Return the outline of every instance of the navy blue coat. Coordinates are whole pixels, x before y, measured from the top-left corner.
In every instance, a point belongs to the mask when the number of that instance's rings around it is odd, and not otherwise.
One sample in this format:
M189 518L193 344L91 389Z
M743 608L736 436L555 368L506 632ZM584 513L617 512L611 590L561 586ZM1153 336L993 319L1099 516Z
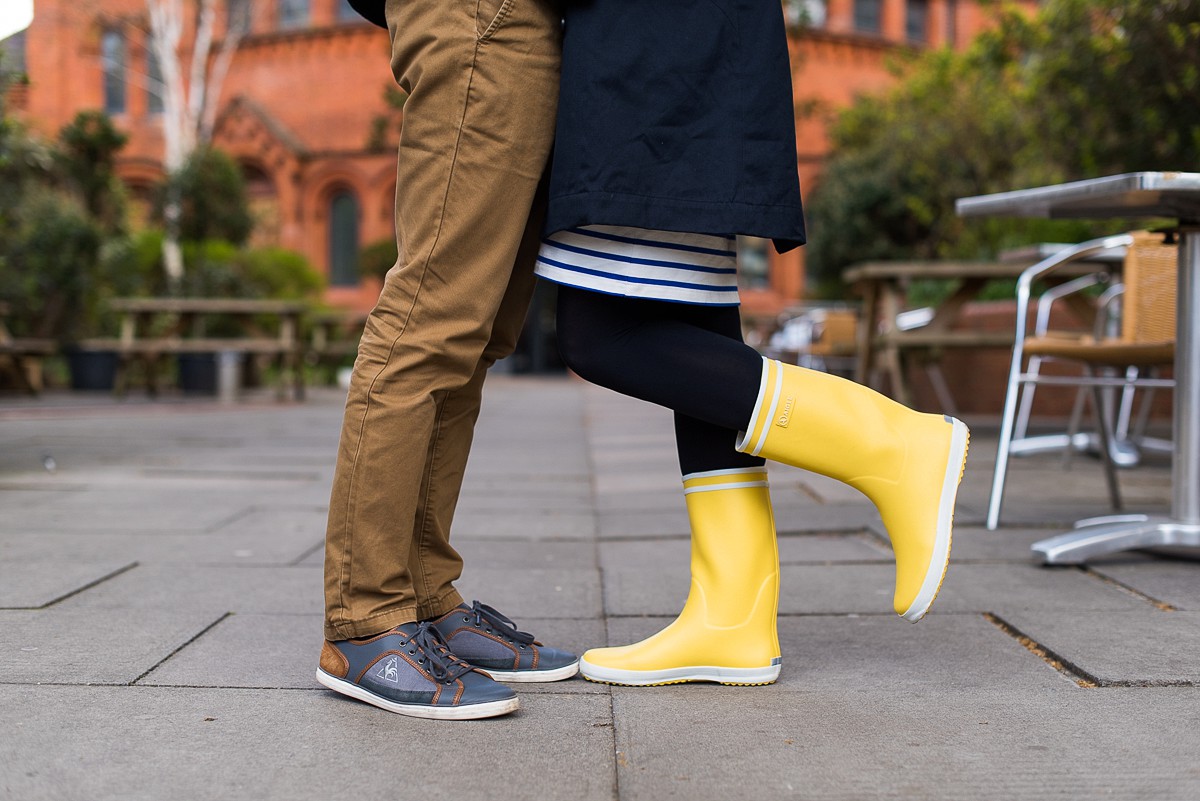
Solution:
M795 150L796 142L790 66L780 1L776 0L566 0L562 82L546 231L550 233L577 225L606 224L716 234L746 234L772 238L781 252L804 243L805 237ZM350 0L351 5L373 22L383 26L383 0Z
M582 224L608 224L715 234L746 234L772 238L780 251L803 244L805 235L797 169L795 124L790 65L780 0L567 0L558 123L551 179L547 233Z

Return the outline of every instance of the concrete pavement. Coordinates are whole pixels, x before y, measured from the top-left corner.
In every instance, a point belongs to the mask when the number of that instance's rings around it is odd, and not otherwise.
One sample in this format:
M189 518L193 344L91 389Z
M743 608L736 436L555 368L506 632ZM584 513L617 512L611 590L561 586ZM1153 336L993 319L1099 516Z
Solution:
M312 680L320 641L322 536L341 408L337 392L319 391L304 405L112 402L107 399L0 400L0 799L297 799L687 799L1200 799L1200 560L1131 552L1078 568L1040 568L1029 557L1028 544L1076 518L1105 511L1099 464L1083 458L1065 472L1053 455L1017 460L1003 532L980 528L995 438L977 427L963 489L951 570L932 615L915 627L890 612L892 566L872 507L852 489L792 468L772 467L771 480L781 538L783 675L772 687L680 686L623 690L578 680L520 687L522 710L507 718L461 724L396 717L325 691ZM570 379L492 378L454 531L468 564L460 589L497 607L547 642L575 649L628 642L657 630L679 609L689 587L687 530L668 413ZM1131 507L1163 512L1169 497L1169 469L1159 463L1120 475Z

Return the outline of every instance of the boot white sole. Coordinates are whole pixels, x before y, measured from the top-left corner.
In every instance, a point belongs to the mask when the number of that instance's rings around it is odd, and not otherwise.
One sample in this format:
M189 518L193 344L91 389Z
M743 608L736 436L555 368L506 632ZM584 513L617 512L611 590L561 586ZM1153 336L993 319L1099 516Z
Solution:
M585 659L580 659L580 673L586 679L596 682L629 686L647 686L691 682L712 682L730 685L759 685L775 683L782 667L779 663L760 668L736 668L713 666L693 666L653 671L620 670L591 664Z
M564 680L575 676L579 671L579 662L577 661L561 668L542 670L510 671L495 670L488 668L476 668L486 673L496 681L521 683L526 682L550 682Z
M900 615L905 619L915 623L925 615L938 594L948 566L952 537L952 526L957 490L964 470L969 441L969 430L965 424L955 418L947 418L953 425L951 445L945 471L939 506L936 537L932 556L920 589L909 608Z
M418 718L448 720L463 720L487 718L507 714L518 709L520 700L515 697L504 700L474 704L441 707L426 705L405 704L394 702L376 695L354 683L341 680L319 669L316 673L316 680L325 687L339 693L356 699L393 713Z

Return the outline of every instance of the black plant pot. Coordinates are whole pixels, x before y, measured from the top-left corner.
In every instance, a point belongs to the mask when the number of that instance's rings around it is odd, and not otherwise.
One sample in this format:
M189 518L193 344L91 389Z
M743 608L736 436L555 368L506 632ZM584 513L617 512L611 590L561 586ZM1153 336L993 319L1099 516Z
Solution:
M215 353L188 353L178 355L179 387L185 394L208 395L217 395L217 361Z
M75 349L67 349L65 353L68 365L71 389L87 391L113 391L119 360L118 354L113 351L95 351Z

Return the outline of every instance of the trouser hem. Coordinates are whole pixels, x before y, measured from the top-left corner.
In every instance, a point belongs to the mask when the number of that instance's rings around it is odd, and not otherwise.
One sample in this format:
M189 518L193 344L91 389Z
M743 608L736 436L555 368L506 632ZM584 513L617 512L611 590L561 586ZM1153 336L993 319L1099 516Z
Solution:
M431 602L417 606L418 620L428 620L440 617L465 602L463 598L456 589L452 588L439 598Z
M337 623L326 622L324 628L325 639L335 641L373 636L387 631L401 624L417 622L418 618L416 607L403 607L374 615L362 620Z

